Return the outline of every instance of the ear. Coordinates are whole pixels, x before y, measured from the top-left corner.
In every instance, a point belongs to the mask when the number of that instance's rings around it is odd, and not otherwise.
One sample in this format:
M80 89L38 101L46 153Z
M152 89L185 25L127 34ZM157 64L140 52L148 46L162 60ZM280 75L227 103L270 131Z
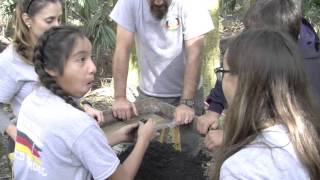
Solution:
M30 28L31 26L31 18L27 13L23 13L22 15L22 19L27 27Z
M45 70L49 75L53 77L57 77L58 75L58 73L56 71L52 70L45 69Z

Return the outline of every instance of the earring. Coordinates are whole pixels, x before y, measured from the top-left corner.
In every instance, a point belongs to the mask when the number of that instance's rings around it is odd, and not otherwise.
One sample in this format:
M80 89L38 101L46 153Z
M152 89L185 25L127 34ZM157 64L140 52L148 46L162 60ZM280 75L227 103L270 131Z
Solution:
M30 24L27 25L28 29L30 29Z

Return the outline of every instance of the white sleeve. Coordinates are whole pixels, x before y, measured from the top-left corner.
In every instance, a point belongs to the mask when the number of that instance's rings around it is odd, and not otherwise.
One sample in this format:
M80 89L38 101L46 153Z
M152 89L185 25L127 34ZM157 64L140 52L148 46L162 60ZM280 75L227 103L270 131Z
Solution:
M135 20L135 10L136 12L135 4L135 0L118 0L115 6L109 16L119 25L123 27L127 30L131 32L135 32L136 31Z
M184 40L187 40L203 35L208 32L212 30L214 27L208 8L205 7L204 4L194 0L183 0L183 13L182 20L183 28Z
M77 156L84 166L84 167L88 169L93 176L93 178L99 180L106 179L112 175L120 164L120 162L116 155L112 149L108 144L108 142L102 131L99 127L95 126L91 126L85 130L77 139L73 145L72 149L73 153Z
M1 63L0 66L0 102L5 103L9 103L11 100L19 90L23 84L18 82L9 75L11 74L6 73L6 71L2 65Z

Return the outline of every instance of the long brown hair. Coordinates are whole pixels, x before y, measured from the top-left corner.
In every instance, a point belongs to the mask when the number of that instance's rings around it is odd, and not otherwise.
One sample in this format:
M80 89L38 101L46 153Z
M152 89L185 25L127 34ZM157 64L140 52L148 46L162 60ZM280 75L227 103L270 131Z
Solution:
M51 3L62 2L59 0L18 0L15 11L14 23L15 31L13 37L13 44L15 48L17 53L22 57L24 61L30 64L32 60L32 55L34 44L31 39L29 35L29 29L25 23L22 17L24 13L28 14L31 17L35 16L37 13L49 3Z
M232 73L238 76L238 85L233 100L230 104L225 120L224 133L224 138L219 157L216 162L215 173L215 179L219 179L220 171L222 165L224 161L257 138L261 131L266 128L276 124L283 124L288 130L288 135L301 162L304 166L313 180L320 178L320 152L319 147L320 143L317 131L319 128L319 117L315 110L310 93L309 87L300 56L298 55L295 43L291 37L283 33L265 29L267 30L251 30L245 31L238 36L231 44L227 52L227 62Z

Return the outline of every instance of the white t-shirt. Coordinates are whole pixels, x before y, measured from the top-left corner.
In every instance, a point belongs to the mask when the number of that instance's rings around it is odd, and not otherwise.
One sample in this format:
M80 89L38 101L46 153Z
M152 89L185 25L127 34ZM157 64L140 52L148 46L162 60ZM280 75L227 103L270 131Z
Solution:
M85 179L90 180L92 177L99 180L106 179L114 173L120 163L119 160L108 143L107 139L95 120L87 114L66 103L63 99L53 94L44 87L40 87L32 92L25 100L22 104L18 119L17 127L18 131L15 148L14 159L14 173L16 179L49 180L55 180L72 179L81 180Z
M38 79L38 77L34 69L33 65L25 63L18 54L17 54L13 45L9 45L0 55L0 103L6 103L10 104L13 111L16 116L18 115L21 104L25 97L31 93L35 86Z
M129 31L135 33L136 52L137 52L140 79L139 80L139 88L147 95L158 97L180 97L183 89L186 55L184 45L184 41L203 35L213 29L213 24L208 9L204 7L203 3L193 0L172 0L166 16L160 21L156 20L152 15L148 4L149 0L118 0L110 16L117 24Z
M233 179L244 179L249 180L247 179L257 180L261 179L268 180L266 179L275 180L303 180L310 179L307 172L301 163L297 156L290 140L289 139L286 128L281 125L276 125L271 127L264 130L262 135L257 138L254 142L261 142L265 143L271 147L267 147L260 143L253 143L242 149L230 157L223 163L220 174L220 179L224 180Z

